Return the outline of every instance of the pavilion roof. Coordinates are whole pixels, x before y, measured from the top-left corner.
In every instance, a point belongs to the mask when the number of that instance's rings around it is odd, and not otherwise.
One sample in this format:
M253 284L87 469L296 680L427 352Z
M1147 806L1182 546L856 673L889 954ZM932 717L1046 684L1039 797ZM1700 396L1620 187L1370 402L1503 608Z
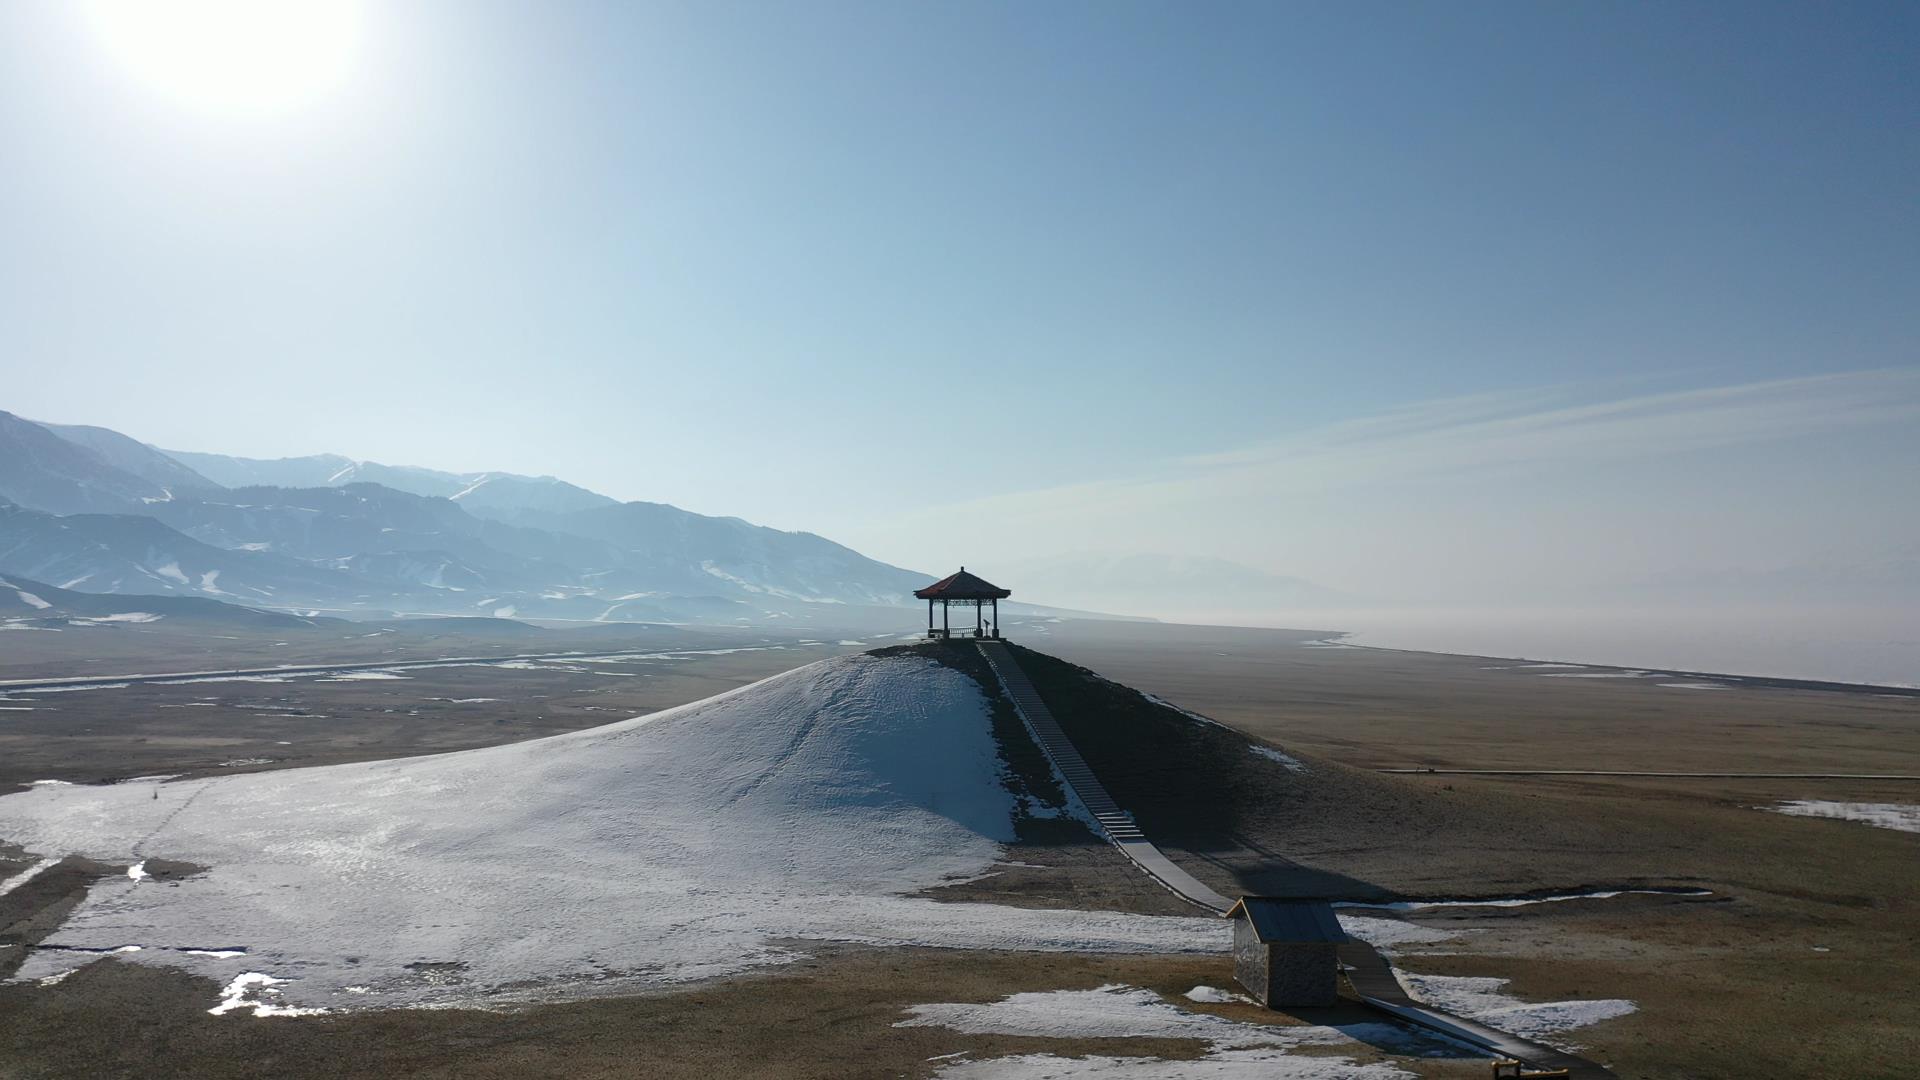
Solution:
M1011 596L1011 590L1000 588L969 572L963 566L958 572L914 592L914 597L922 599L975 600L1007 598Z

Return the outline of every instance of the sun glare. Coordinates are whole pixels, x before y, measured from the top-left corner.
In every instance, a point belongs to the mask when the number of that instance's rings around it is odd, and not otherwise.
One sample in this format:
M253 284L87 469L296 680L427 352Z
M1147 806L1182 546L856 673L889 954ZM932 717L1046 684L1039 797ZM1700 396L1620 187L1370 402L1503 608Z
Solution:
M359 42L363 8L357 0L91 0L84 10L108 51L134 78L151 89L199 108L230 113L264 113L298 107L322 98L343 83L351 71Z

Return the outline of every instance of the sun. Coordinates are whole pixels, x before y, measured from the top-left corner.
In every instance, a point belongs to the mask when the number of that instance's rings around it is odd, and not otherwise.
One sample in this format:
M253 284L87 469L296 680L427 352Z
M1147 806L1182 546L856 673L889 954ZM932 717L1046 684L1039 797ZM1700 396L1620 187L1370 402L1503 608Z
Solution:
M271 113L307 105L327 96L347 79L353 67L361 35L363 7L359 0L87 0L83 11L109 53L133 77L151 90L199 108L230 113Z

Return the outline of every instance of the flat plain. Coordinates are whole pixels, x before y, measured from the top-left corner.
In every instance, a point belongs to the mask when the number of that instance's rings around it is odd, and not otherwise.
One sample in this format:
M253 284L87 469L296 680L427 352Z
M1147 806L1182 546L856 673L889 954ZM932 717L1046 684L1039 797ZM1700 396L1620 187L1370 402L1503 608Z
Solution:
M1411 973L1502 978L1521 1000L1630 999L1637 1011L1575 1030L1570 1037L1624 1076L1898 1076L1919 1055L1920 835L1761 810L1794 799L1916 804L1920 781L1386 774L1391 768L1920 774L1920 696L1743 686L1652 674L1329 646L1330 634L1071 621L1024 623L1012 635L1036 653L1034 679L1111 789L1175 858L1223 891L1311 893L1363 904L1626 889L1691 890L1500 907L1438 907L1401 914L1446 939L1402 952L1395 962ZM787 969L670 992L519 1008L353 1013L294 1019L205 1014L219 987L180 973L105 959L54 986L0 985L0 1076L258 1075L928 1076L953 1059L1021 1052L1195 1057L1202 1048L1183 1040L1020 1038L895 1025L921 1002L990 1002L1014 993L1127 983L1176 996L1195 985L1230 986L1227 958L1045 956L829 946ZM97 782L158 774L210 775L434 752L540 737L681 704L821 657L889 642L817 630L804 634L604 638L631 659L518 661L349 675L7 694L0 713L0 791L42 779ZM1013 848L1000 874L951 888L946 899L1180 913L1181 906L1098 843L1039 837ZM506 648L490 627L459 641L249 642L240 653L344 663L547 651L541 637ZM221 646L115 637L86 674L202 670L193 655L230 656ZM83 875L0 908L8 941L32 941L77 900ZM1076 677L1072 663L1230 726L1168 728L1128 693ZM1191 1007L1240 1019L1352 1024L1360 1009L1274 1013L1223 1003ZM1484 1076L1484 1060L1375 1053L1425 1076ZM1305 771L1256 770L1244 738L1294 757ZM0 849L0 878L26 865L26 853Z

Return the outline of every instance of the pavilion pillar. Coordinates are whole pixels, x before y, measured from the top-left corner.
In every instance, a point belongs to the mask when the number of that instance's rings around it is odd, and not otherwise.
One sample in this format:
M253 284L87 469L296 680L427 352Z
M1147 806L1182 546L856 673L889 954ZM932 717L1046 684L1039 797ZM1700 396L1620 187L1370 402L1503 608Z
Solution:
M997 610L997 596L991 600L992 608L992 625L993 637L998 638L1000 635L1000 627Z
M979 602L976 598L974 604L976 611L976 630L975 637L978 638L982 636L982 610Z
M950 602L943 598L941 603L942 609L942 627L943 637L950 638L951 634L950 627Z

